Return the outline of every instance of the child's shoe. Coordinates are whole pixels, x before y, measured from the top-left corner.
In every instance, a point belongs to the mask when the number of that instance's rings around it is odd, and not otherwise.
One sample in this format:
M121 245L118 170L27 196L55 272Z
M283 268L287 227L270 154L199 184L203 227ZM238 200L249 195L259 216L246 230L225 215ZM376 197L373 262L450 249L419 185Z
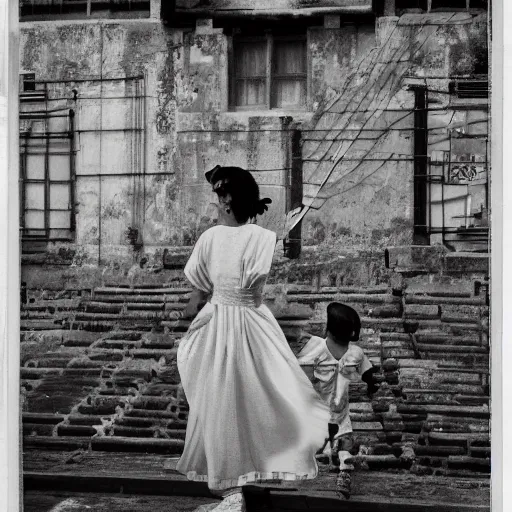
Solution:
M336 492L339 498L343 498L347 500L350 498L351 490L351 477L350 472L341 470L338 474L336 482Z

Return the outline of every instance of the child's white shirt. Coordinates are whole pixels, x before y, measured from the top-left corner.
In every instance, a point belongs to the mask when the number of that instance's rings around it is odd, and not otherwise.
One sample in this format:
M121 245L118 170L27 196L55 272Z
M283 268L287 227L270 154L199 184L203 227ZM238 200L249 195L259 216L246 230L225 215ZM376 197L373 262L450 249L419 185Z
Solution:
M338 360L331 354L327 346L327 340L314 335L298 354L298 360L301 365L310 365L314 366L315 388L325 402L329 404L331 412L330 422L339 425L337 437L352 431L349 413L349 382L359 381L364 373L372 368L372 364L359 346L350 343L346 353Z

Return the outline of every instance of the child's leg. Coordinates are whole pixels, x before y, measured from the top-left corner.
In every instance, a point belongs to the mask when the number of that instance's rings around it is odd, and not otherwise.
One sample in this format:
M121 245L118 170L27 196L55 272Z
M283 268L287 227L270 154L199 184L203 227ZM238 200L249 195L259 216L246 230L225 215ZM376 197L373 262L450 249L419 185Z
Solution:
M339 426L333 423L329 423L328 428L329 433L330 451L330 471L338 471L339 463L337 444L336 435L339 430Z
M352 432L341 435L337 438L338 446L338 455L340 463L339 466L340 471L339 471L336 483L336 490L338 495L346 499L349 499L351 492L351 473L354 469L352 455L353 457L354 447Z
M352 432L350 432L340 436L338 439L338 444L337 448L338 452L340 470L352 471L354 467L352 463L353 461L352 457L353 457L354 446Z

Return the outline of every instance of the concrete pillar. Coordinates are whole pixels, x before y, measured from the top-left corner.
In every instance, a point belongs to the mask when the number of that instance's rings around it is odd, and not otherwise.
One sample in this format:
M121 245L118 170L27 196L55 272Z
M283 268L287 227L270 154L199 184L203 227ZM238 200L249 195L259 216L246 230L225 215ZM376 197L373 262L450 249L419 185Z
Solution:
M165 0L150 0L150 18L156 19L160 19L161 15L161 5L162 1L167 1Z
M395 0L385 0L384 9L384 16L396 16Z

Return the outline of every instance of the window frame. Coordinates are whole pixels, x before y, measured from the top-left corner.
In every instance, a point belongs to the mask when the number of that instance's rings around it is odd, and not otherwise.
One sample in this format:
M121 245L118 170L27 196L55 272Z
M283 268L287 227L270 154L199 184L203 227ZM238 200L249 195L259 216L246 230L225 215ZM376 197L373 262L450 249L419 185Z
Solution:
M20 133L20 213L20 228L22 242L38 241L51 242L74 242L76 237L76 192L75 131L74 122L75 114L74 110L70 108L68 116L69 121L67 133L60 133L56 135L50 133L40 135L41 140L46 140L44 156L45 162L43 178L27 178L27 158L30 154L29 147L30 134ZM49 167L49 160L53 153L62 156L69 156L69 179L52 179ZM53 185L69 185L69 208L52 208L51 189ZM30 207L27 203L27 186L31 184L42 185L44 190L43 203L43 209ZM51 228L51 211L62 211L69 212L69 228ZM43 211L44 228L26 228L26 211ZM50 140L68 141L69 147L65 154L50 151ZM69 236L52 236L52 231L66 231ZM40 232L41 234L28 234L28 232ZM51 119L51 114L44 119Z
M61 20L84 19L143 19L150 18L151 8L151 4L150 0L145 0L148 5L147 10L133 9L122 9L116 10L108 9L94 9L94 3L106 3L99 0L84 0L80 1L76 0L68 3L84 4L85 9L69 12L54 12L23 14L23 6L21 1L19 7L19 18L20 22ZM126 0L129 6L132 0ZM66 0L60 0L62 5ZM142 0L136 3L140 3L144 0ZM30 4L30 0L26 2Z
M308 50L309 34L309 30L299 34L277 34L267 30L263 35L252 35L236 34L229 37L228 42L228 110L236 112L264 111L289 112L307 112L310 108L310 62ZM281 107L275 106L275 77L274 67L275 63L274 48L275 41L295 41L303 43L305 47L304 54L304 61L305 71L302 75L305 88L305 100L304 105L293 107ZM236 82L244 78L238 78L236 74L235 47L237 42L241 43L254 42L266 42L266 65L265 88L265 104L245 106L236 104ZM285 79L285 74L277 79Z
M437 5L432 6L434 0L416 0L420 3L423 3L423 6L415 7L406 7L401 5L401 1L396 7L396 11L406 13L410 11L415 11L420 10L424 13L449 12L480 12L484 10L486 11L488 10L481 7L475 7L473 4L474 0L465 0L465 7L435 6Z

